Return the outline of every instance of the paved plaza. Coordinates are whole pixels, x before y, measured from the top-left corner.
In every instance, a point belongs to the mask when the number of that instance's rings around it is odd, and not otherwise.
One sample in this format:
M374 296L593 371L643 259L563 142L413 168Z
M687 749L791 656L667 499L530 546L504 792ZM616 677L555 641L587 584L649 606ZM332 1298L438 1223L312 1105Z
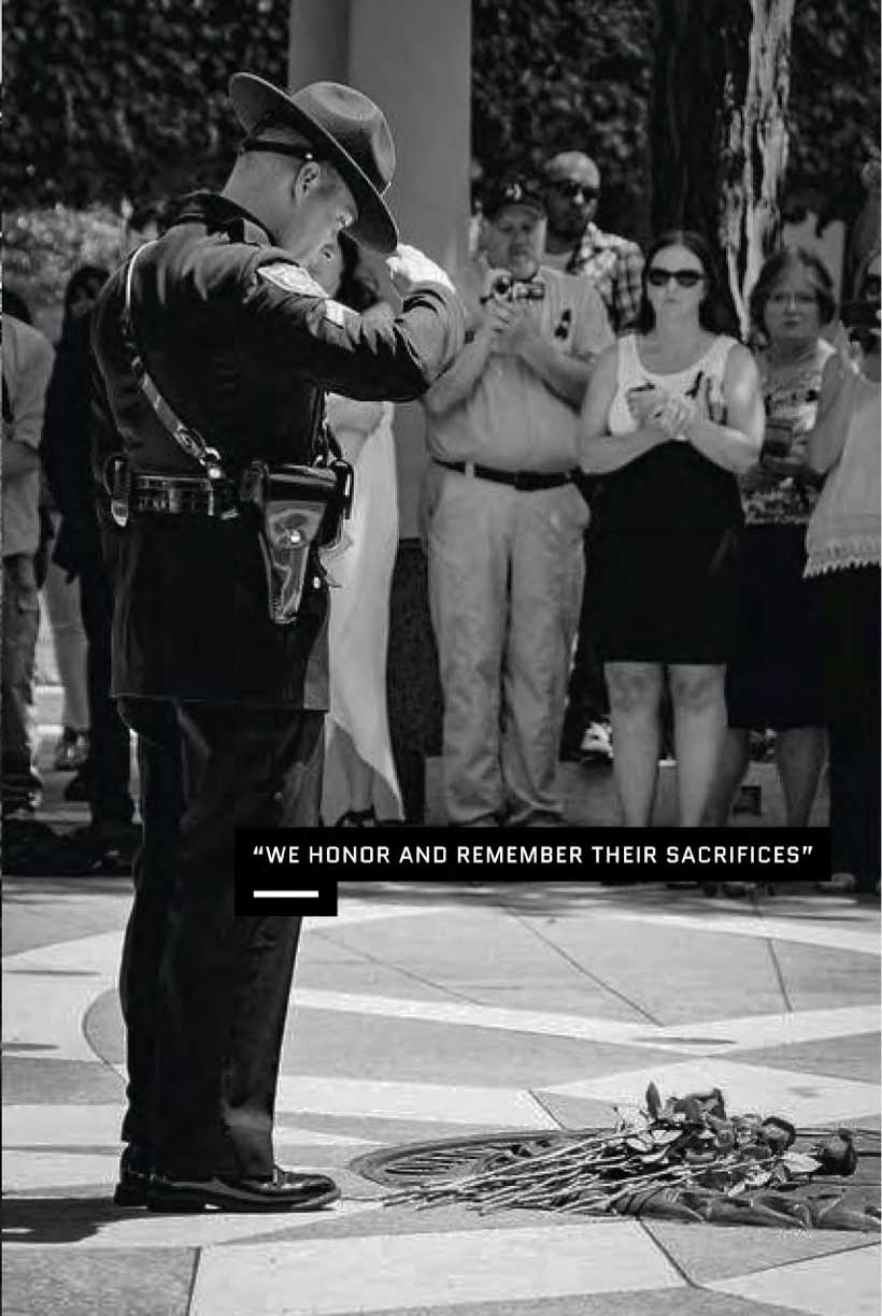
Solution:
M616 1104L639 1101L652 1078L665 1096L719 1085L731 1110L781 1114L803 1127L879 1128L879 907L800 888L740 901L658 886L606 887L589 883L343 885L339 918L306 922L285 1042L278 1107L277 1154L282 1165L331 1172L343 1187L342 1201L315 1214L163 1216L112 1207L123 1099L123 1033L114 981L131 890L129 878L6 878L4 894L4 1316L477 1316L786 1316L877 1316L880 1304L877 1234L725 1227L618 1218L592 1220L525 1210L479 1215L458 1206L427 1210L383 1203L390 1190L350 1168L365 1153L429 1140L504 1131L608 1127ZM76 820L76 807L60 805L60 784L50 779L46 816L59 827ZM591 802L594 778L585 773L579 793Z

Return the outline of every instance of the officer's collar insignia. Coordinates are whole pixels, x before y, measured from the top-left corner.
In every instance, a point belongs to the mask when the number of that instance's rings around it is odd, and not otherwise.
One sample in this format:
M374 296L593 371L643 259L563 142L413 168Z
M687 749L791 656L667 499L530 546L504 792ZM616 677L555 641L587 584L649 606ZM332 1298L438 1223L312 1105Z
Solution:
M258 267L258 275L287 292L299 295L327 299L327 294L306 269L292 262L275 261Z

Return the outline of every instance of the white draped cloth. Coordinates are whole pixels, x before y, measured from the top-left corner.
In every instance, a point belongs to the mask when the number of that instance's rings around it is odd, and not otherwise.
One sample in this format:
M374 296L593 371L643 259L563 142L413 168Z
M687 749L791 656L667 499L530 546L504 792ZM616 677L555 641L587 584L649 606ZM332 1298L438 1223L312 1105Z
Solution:
M352 515L343 528L349 543L325 563L331 580L329 628L330 668L330 703L325 725L325 761L321 814L325 823L333 826L352 805L345 766L354 752L372 772L370 799L378 820L403 820L403 808L391 750L387 711L386 674L391 580L398 546L397 478L391 404L358 401L331 394L327 400L328 423L348 459L353 461L355 477Z

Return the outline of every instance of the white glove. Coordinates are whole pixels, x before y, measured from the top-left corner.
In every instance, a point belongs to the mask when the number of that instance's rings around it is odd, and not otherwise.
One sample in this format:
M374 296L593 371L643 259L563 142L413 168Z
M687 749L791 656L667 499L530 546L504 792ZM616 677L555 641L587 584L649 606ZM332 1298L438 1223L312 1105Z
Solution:
M426 284L437 284L451 292L455 291L451 280L442 268L415 247L400 243L393 254L387 258L386 263L392 281L398 292L403 296L407 295L415 286Z

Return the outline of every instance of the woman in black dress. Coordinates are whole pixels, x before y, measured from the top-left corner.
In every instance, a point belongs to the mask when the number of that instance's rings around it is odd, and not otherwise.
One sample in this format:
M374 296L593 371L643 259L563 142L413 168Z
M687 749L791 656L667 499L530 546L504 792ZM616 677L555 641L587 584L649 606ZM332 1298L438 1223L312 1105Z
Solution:
M701 821L726 727L724 695L725 666L732 648L736 606L736 560L742 516L736 476L756 463L763 435L763 411L757 368L749 352L733 338L717 332L714 266L708 249L699 235L678 231L663 234L650 248L643 274L644 289L639 332L625 337L601 356L586 397L582 417L582 468L603 478L603 491L594 506L596 546L585 584L597 596L598 642L610 695L616 780L626 826L646 826L650 823L657 781L661 702L666 675L673 707L680 824L696 827Z

